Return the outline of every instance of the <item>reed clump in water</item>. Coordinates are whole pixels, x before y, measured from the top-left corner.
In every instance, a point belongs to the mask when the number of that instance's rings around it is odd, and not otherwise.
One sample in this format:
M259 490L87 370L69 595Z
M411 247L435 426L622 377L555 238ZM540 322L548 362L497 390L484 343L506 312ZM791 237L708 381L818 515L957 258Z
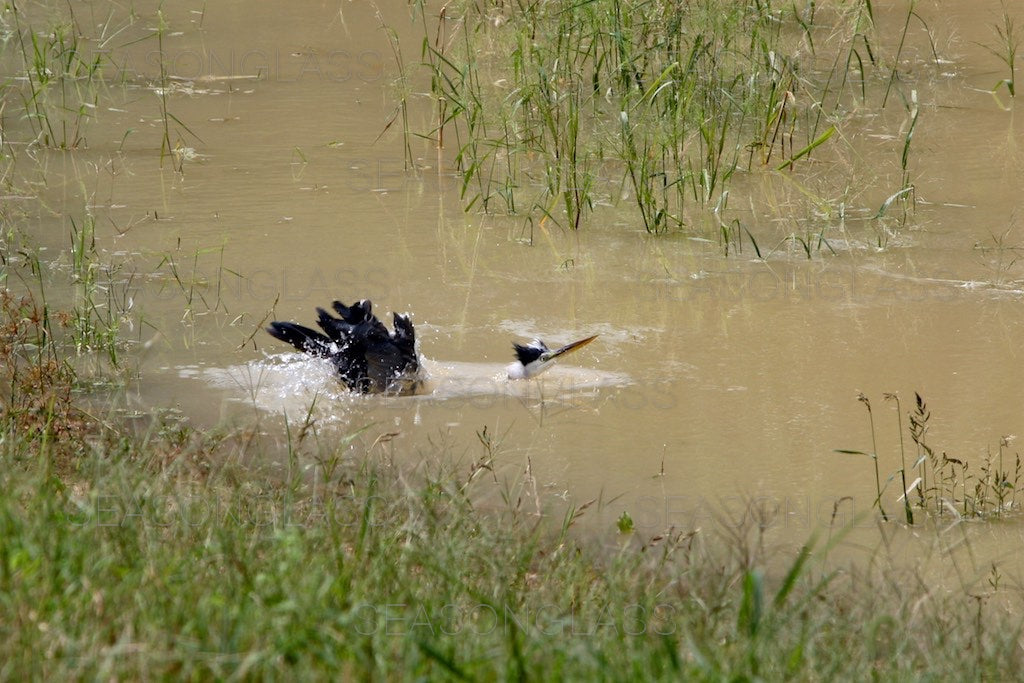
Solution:
M91 54L82 43L72 14L67 20L51 22L46 31L39 31L24 20L18 8L19 2L9 4L10 14L10 32L4 40L11 42L20 58L22 69L18 75L23 77L24 87L16 87L9 82L0 86L0 95L19 98L24 116L37 143L44 147L74 149L85 143L84 128L97 104L102 77L101 73L102 57L98 54ZM2 92L9 88L11 93Z
M195 153L185 145L185 138L199 139L195 132L171 111L171 96L175 90L175 82L168 69L164 38L170 31L161 3L156 8L152 30L136 40L123 38L124 44L118 45L116 36L123 36L141 22L133 9L124 14L112 9L104 20L88 28L96 30L85 34L73 4L44 1L10 2L0 14L0 58L12 77L0 84L0 117L18 124L6 126L1 143L75 151L88 147L87 130L89 124L111 100L111 87L126 84L124 72L119 79L110 76L118 69L111 59L112 47L126 48L137 42L155 38L155 56L159 70L155 78L147 80L144 87L157 95L161 136L160 164L169 157L176 171L182 172L184 161ZM130 129L123 133L120 147L134 130Z
M1022 465L1019 453L1010 453L1011 437L1001 437L995 454L990 448L975 463L965 457L955 457L934 447L928 437L931 413L923 398L915 392L914 409L907 414L907 433L915 448L914 459L908 468L908 456L905 446L902 407L896 394L886 394L885 398L896 406L899 443L900 468L886 480L886 486L898 475L903 489L897 500L903 507L905 520L909 525L915 522L914 510L918 510L931 517L982 518L998 517L1018 511L1017 493L1021 483ZM876 496L875 503L885 520L889 519L882 505L882 497L885 490L879 475L878 452L874 418L869 400L862 393L857 398L867 407L873 452L843 449L836 451L843 454L866 455L873 459L875 470Z
M816 25L824 13L807 6L710 0L689 3L609 1L500 4L447 3L434 28L423 15L423 60L429 68L438 117L431 137L450 151L463 180L462 193L466 208L513 213L578 229L599 204L631 203L647 232L657 233L687 225L690 210L720 213L727 207L730 182L734 174L767 167L791 171L832 138L852 97L864 97L876 57L870 39L873 18L870 2L858 2L832 13L828 30ZM816 37L841 45L834 54L819 54ZM818 61L831 66L815 71Z

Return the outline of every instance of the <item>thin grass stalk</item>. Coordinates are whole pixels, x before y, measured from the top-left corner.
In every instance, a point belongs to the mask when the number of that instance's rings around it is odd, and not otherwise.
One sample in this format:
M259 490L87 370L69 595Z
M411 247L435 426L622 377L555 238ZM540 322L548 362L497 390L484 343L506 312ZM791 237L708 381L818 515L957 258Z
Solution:
M874 467L876 482L876 497L875 504L879 509L882 515L884 521L888 521L888 517L884 510L881 500L881 495L882 491L880 483L880 475L878 461L878 452L873 414L870 402L864 394L860 394L858 398L866 407L869 417L869 422L871 433L873 451L872 456L874 463Z
M903 28L901 32L898 46L893 61L893 65L889 80L886 87L881 106L885 107L898 72L899 64L909 27L909 23L911 18L915 13L916 0L911 0L909 4Z
M167 97L169 86L169 81L166 69L165 54L163 48L163 37L168 27L164 19L161 0L157 10L157 27L156 32L159 61L159 95L161 118L163 134L161 142L160 165L162 169L165 156L173 156L173 151L170 139Z
M902 429L902 411L899 396L895 394L885 394L885 399L894 401L896 406L898 425L898 432L900 440L900 471L902 486L905 517L908 525L914 525L913 512L909 500L909 493L906 478L906 466L904 437Z

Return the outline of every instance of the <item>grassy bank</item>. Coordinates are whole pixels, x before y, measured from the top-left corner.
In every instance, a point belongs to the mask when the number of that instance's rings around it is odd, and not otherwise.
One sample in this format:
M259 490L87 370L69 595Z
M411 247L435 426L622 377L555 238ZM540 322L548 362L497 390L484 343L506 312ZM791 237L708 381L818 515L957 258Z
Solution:
M940 586L908 570L895 574L833 563L825 540L814 541L772 570L753 517L723 533L713 529L673 530L644 538L613 529L585 540L572 529L585 507L541 519L518 508L516 486L492 476L495 455L482 434L483 450L474 462L399 466L376 450L353 451L348 440L293 428L283 464L274 468L258 433L243 427L202 434L158 417L96 416L96 400L86 401L68 365L50 359L61 339L41 333L30 302L8 300L3 328L3 413L0 454L0 676L62 678L503 678L827 678L1007 678L1019 670L1020 617L1005 607L1021 600L1020 589L992 581L987 588ZM506 505L480 505L497 484L505 490Z
M4 433L0 547L0 646L4 677L265 677L441 677L538 679L565 676L745 678L916 677L1011 677L1019 665L1019 618L998 609L989 614L978 596L936 593L911 581L901 585L853 572L825 572L817 559L792 565L793 576L765 576L757 552L693 534L670 535L644 549L626 544L620 552L601 552L524 514L475 511L463 472L419 472L411 486L394 470L371 462L346 463L344 477L315 493L297 482L242 471L230 464L241 451L239 440L189 435L176 441L156 428L140 437L109 430L96 435L68 473L58 477L46 462L61 445L48 437Z

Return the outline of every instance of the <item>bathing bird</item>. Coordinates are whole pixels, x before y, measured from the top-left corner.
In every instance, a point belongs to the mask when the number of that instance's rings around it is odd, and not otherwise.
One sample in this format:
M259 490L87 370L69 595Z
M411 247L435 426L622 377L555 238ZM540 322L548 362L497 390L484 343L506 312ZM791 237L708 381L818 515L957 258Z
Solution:
M330 359L339 377L350 390L360 393L386 393L404 395L416 393L422 382L422 368L416 347L414 327L407 315L393 313L393 331L389 331L372 312L372 302L363 299L349 307L340 301L333 301L332 308L341 317L335 317L323 308L317 308L318 317L317 322L323 333L291 322L272 321L266 332L310 355Z
M266 331L271 335L305 353L330 360L343 383L351 390L360 393L415 394L423 386L423 371L416 345L414 327L408 315L393 313L393 331L389 331L373 313L371 301L363 299L350 306L336 300L331 305L338 318L319 306L317 323L323 332L290 322L272 321ZM513 344L517 360L506 368L508 379L526 379L535 377L549 368L558 358L593 341L594 335L552 350L543 341L536 339L525 345Z

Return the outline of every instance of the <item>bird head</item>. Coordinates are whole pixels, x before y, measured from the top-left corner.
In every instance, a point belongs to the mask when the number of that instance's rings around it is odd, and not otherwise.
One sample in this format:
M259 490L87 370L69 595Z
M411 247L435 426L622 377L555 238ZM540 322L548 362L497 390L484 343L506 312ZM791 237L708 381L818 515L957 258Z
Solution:
M559 357L583 347L596 339L598 335L594 335L552 350L541 339L535 339L526 345L514 344L517 361L506 368L509 379L522 379L535 377L550 367Z

